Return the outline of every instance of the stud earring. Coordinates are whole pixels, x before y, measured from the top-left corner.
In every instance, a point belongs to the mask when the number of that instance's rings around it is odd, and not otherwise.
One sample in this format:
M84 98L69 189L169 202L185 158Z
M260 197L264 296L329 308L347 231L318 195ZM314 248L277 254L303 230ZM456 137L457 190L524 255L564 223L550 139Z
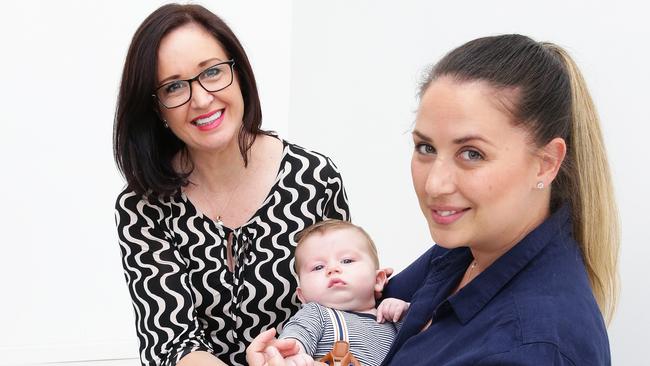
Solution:
M165 128L168 129L169 127L167 121L163 119L163 123Z
M545 186L543 181L538 181L536 185L536 188L540 190L544 188L544 186Z

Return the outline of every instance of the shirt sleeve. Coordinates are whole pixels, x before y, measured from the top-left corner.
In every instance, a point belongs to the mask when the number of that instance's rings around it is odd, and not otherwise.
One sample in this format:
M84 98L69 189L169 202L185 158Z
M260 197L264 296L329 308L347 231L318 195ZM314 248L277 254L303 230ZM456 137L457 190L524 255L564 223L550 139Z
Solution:
M325 172L327 181L326 188L326 199L323 205L323 216L327 218L344 220L349 221L350 219L349 205L347 195L343 183L341 175L338 169L331 159L327 158L327 165Z
M203 351L214 353L204 336L203 331L197 321L186 265L172 240L171 233L164 224L164 206L150 203L134 193L125 191L117 199L115 217L125 276L134 308L141 363L145 365L174 365L184 356L193 351Z
M323 335L325 325L322 313L316 303L307 303L291 318L283 328L279 336L280 339L292 338L298 340L302 345L308 355L313 357L316 352L318 344Z
M410 302L413 295L421 286L429 271L429 265L434 255L436 255L436 245L428 250L412 263L405 269L390 279L383 292L383 298L391 297L400 299L405 301Z
M564 366L576 366L574 362L560 351L556 345L551 343L540 343L533 343L525 344L507 352L491 355L479 361L476 365L485 366L509 365L516 366L530 366L541 365Z

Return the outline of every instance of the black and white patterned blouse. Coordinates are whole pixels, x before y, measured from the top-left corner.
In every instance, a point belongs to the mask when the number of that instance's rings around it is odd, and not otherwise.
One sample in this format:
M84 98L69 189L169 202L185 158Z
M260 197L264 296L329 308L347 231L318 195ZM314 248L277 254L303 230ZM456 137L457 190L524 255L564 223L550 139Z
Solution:
M126 279L133 302L142 363L146 365L173 365L191 351L208 351L230 365L245 365L245 349L253 338L268 328L280 326L300 309L295 293L297 282L293 265L296 234L305 227L326 218L349 219L348 203L339 172L330 158L283 141L284 149L279 171L274 184L262 205L247 223L234 230L220 225L199 212L182 192L167 198L144 198L127 189L118 196L116 203L116 221ZM228 260L235 269L229 271Z

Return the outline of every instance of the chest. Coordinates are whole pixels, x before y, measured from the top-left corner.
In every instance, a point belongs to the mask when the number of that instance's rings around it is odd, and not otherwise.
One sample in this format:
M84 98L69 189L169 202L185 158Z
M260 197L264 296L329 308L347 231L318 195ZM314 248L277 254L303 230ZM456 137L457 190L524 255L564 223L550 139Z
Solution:
M238 228L247 223L264 204L267 199L272 194L278 172L278 167L276 163L258 167L252 171L235 179L228 184L221 186L216 190L209 190L196 186L187 186L184 192L186 197L197 210L208 218L230 228Z
M497 304L487 307L468 322L463 324L454 313L439 308L431 317L421 316L417 319L407 319L411 328L415 323L417 331L405 342L391 364L398 365L406 364L421 365L465 365L476 364L487 356L509 351L522 343L522 332L519 320L514 305L509 305L505 303ZM426 323L426 328L420 331Z

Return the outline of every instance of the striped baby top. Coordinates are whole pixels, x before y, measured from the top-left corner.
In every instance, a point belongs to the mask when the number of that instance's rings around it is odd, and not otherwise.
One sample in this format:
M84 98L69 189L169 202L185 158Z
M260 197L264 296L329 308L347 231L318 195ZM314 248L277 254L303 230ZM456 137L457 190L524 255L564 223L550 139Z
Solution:
M341 311L346 324L350 347L350 351L363 366L379 366L387 354L397 334L398 326L392 322L377 323L375 316L371 314ZM331 351L335 340L335 329L327 308L319 304L311 302L304 305L286 324L282 330L279 339L291 338L298 340L303 346L306 352L316 360Z

